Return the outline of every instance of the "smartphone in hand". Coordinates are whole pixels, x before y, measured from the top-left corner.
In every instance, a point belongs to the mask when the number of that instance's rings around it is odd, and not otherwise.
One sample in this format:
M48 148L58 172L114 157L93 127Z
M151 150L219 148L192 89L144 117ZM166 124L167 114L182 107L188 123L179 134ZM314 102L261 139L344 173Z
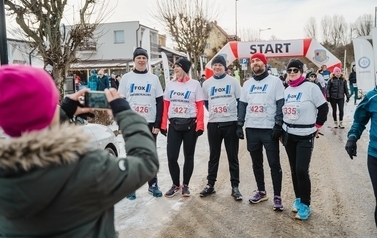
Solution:
M105 110L110 109L109 103L108 102L104 91L90 91L85 93L84 104L85 107L88 107L96 109L100 109Z

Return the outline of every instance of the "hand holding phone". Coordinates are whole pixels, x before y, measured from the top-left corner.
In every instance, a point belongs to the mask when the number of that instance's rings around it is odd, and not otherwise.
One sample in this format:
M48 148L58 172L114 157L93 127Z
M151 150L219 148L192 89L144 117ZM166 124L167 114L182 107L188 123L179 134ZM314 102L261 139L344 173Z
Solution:
M104 91L89 91L85 93L84 104L85 107L90 107L90 108L106 110L110 108L106 95Z

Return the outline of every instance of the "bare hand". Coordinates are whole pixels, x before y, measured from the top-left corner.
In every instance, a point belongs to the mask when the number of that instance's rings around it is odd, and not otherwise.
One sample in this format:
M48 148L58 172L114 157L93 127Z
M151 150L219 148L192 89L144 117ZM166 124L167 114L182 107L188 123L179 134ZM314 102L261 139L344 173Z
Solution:
M110 102L114 100L119 98L123 98L121 94L114 88L109 88L111 89L105 89L104 91L106 95L106 97L109 103Z
M153 134L157 134L161 131L160 130L159 128L154 128L153 126L152 131Z

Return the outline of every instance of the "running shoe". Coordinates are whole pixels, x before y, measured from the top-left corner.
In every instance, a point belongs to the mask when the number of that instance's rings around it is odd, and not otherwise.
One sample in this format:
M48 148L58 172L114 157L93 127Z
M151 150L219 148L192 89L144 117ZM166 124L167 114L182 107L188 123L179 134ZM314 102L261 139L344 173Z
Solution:
M259 203L263 201L267 201L268 199L268 198L265 191L261 191L255 190L254 193L253 198L252 196L249 200L249 202L255 204Z
M162 195L162 193L156 183L153 184L153 185L148 188L148 193L154 196L155 197L161 197Z
M295 217L295 219L303 220L307 220L310 215L311 215L311 211L310 206L301 203L300 207Z
M185 185L185 183L182 187L182 197L190 197L191 196L188 185Z
M300 198L296 198L294 202L293 203L291 211L292 209L292 212L297 213L301 204Z
M207 184L205 188L200 192L200 197L205 197L214 193L215 193L214 187L208 184Z
M276 211L283 211L284 209L282 202L282 200L280 196L274 196L274 201L273 210Z
M242 201L243 198L241 193L240 192L238 187L236 186L232 187L232 189L231 196L234 197L235 200L238 201Z
M180 190L180 186L177 186L173 184L171 188L165 193L165 197L171 198L172 197L176 195Z

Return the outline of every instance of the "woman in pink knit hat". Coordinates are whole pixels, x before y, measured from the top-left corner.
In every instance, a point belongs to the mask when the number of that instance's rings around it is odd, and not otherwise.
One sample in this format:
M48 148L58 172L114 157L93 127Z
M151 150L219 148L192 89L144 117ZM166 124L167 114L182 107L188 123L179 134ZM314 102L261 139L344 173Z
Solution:
M338 128L343 129L345 128L343 124L344 108L344 101L349 102L350 97L346 80L343 75L340 68L339 67L335 67L329 81L328 81L326 98L327 96L327 101L330 102L332 109L332 114L334 121L334 128ZM339 109L339 117L337 117L337 109ZM346 101L345 99L346 96Z
M106 96L126 142L127 158L119 160L104 150L90 148L90 137L77 125L66 123L60 124L61 120L72 121L75 115L91 112L91 108L80 107L78 100L89 89L84 89L65 98L59 108L58 103L59 93L51 77L46 71L28 66L11 65L0 67L0 126L10 138L0 141L0 237L117 237L114 227L114 205L152 178L157 173L159 165L154 140L144 118L132 111L128 103L115 89L105 90Z

